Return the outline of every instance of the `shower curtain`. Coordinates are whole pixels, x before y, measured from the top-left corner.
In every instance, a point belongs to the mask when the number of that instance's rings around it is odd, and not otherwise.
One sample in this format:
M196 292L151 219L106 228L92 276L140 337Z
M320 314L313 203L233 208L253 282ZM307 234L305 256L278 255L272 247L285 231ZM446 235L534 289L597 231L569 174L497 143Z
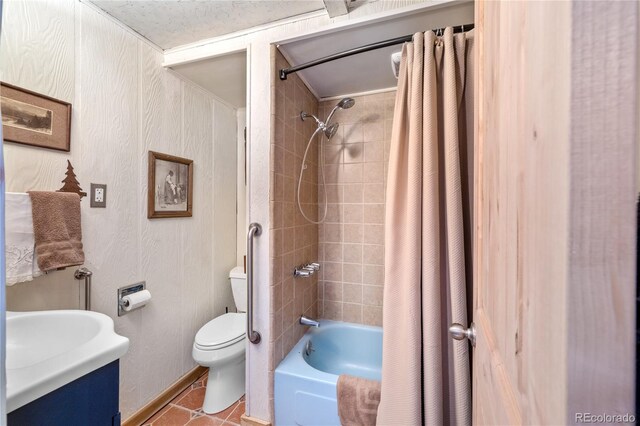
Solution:
M471 218L473 170L473 31L453 35L453 28L447 28L440 38L431 31L415 34L411 43L406 43L403 48L395 106L386 195L385 250L385 275L383 309L383 357L381 399L377 421L377 425L416 425L471 424L471 401L469 347L468 341L455 341L448 336L448 327L453 321L467 326L467 288L471 279Z

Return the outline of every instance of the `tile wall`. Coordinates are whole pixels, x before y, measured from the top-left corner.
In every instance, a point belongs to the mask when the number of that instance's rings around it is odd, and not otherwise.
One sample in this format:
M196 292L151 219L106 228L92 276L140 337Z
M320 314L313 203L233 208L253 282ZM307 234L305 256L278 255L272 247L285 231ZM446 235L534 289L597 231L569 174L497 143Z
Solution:
M320 316L324 318L371 325L382 325L382 305L384 274L384 207L388 156L395 97L395 91L357 97L352 108L336 112L332 121L340 123L340 128L332 140L324 145L325 174L328 202L328 211L325 223L319 226L319 252L322 268L318 285L318 301ZM325 119L338 100L320 102L319 108L321 119ZM318 199L321 208L325 200L321 187Z
M271 187L270 191L271 243L271 335L270 378L274 369L302 336L307 328L298 324L298 317L303 314L313 317L318 316L317 293L318 273L310 278L293 278L293 270L296 265L318 260L318 226L307 222L300 213L296 204L296 190L304 151L315 126L312 120L303 122L300 118L300 110L313 114L318 114L318 102L297 75L290 75L287 80L281 81L275 72L273 86L273 134L271 140ZM315 219L317 215L318 173L317 144L313 144L309 155L301 189L301 202L307 216ZM276 69L285 68L290 65L274 47Z

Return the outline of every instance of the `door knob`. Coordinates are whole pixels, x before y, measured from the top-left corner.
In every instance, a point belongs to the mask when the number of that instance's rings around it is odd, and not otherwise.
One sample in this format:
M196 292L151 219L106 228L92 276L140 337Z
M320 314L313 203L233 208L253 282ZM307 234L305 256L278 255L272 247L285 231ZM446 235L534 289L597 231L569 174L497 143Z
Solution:
M476 333L475 324L471 323L469 328L466 328L462 325L458 323L454 323L449 327L449 332L454 340L464 340L466 337L474 348L475 347L476 339Z

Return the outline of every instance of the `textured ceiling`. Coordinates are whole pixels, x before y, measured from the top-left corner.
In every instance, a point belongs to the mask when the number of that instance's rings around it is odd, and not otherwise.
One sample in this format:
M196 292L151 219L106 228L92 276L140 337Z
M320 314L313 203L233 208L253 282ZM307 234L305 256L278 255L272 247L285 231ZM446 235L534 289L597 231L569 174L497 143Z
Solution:
M132 1L112 0L88 0L92 3L162 48L166 49L226 34L302 14L324 9L323 0L242 0L238 1L220 0L136 0Z

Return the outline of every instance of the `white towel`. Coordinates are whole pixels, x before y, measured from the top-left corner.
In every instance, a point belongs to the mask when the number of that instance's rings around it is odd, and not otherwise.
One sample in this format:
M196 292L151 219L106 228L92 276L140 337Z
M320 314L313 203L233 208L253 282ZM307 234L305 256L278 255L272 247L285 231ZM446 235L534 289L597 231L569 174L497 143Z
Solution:
M6 261L6 285L13 285L20 282L29 281L41 275L41 271L38 267L35 256L35 247L31 200L28 194L24 193L6 193L5 204Z

